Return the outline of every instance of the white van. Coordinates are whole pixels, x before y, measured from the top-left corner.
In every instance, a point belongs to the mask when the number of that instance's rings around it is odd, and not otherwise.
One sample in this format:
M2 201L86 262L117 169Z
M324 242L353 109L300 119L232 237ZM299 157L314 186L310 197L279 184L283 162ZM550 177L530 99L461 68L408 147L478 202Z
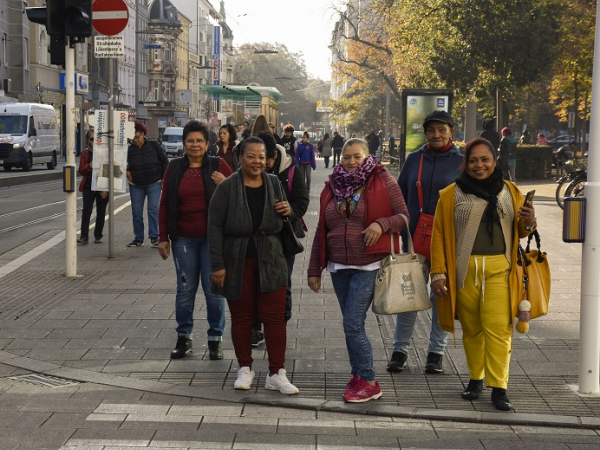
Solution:
M182 139L183 133L183 127L167 127L164 132L162 139L162 143L165 149L167 155L179 156L183 156L183 143Z
M0 162L6 172L15 167L19 167L28 172L34 164L46 164L48 169L53 170L57 165L57 160L60 153L60 132L55 109L49 105L30 103L0 103Z

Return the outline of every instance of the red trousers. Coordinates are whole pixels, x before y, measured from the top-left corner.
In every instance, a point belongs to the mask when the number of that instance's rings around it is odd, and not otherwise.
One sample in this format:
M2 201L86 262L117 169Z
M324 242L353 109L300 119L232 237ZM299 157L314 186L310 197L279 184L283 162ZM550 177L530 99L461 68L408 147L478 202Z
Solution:
M268 356L270 374L277 373L279 369L284 368L286 344L286 327L284 318L286 305L286 286L282 286L277 291L268 293L260 293L260 287L258 267L256 258L246 258L243 275L242 299L227 300L231 315L231 330L232 340L239 366L245 366L252 367L252 330L255 318L258 317L263 324L265 340Z

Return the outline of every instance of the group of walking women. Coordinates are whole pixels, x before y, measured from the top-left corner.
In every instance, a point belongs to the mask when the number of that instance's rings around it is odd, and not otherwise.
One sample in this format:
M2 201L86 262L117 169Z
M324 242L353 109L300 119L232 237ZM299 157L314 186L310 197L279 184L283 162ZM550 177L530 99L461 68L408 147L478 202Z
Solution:
M452 141L454 122L448 112L436 111L426 117L423 124L427 144L408 156L397 182L371 154L363 139L349 139L343 146L340 164L335 166L320 196L320 213L310 255L308 286L319 293L324 269L329 272L341 309L351 374L343 395L346 402L365 402L383 396L374 370L372 349L364 326L373 299L376 277L382 261L392 251L390 235L415 234L420 212L435 214L430 259L427 263L431 276L432 326L426 373L441 373L447 333L455 333L455 319L460 320L470 379L461 396L474 401L482 393L483 383L492 388L491 400L500 411L512 409L507 393L514 305L520 301L515 275L518 241L536 229L535 210L513 183L503 180L502 170L496 163L496 151L486 139L478 138L468 142L463 157ZM285 219L292 221L294 230L302 236L301 218L308 208L308 188L290 152L277 144L268 130L255 130L240 144L235 156L240 168L231 167L234 136L224 125L218 154L222 159L207 156L208 129L194 120L184 127L185 156L170 163L162 196L159 252L166 259L172 247L177 273L176 311L178 339L172 358L182 357L190 352L194 297L200 280L207 300L210 359L222 359L221 338L223 331L225 298L231 314L232 339L239 367L234 389L250 389L254 378L252 367L252 331L257 318L263 324L269 363L265 387L288 395L299 392L289 381L285 372L286 324L291 314L291 274L294 259L284 254L280 235ZM398 316L393 354L387 370L399 373L406 363L416 312ZM410 220L408 231L404 217Z

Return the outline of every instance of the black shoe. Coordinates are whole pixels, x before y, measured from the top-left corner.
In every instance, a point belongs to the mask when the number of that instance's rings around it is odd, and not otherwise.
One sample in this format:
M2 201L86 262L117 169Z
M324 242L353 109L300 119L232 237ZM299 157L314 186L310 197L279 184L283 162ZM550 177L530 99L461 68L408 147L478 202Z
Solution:
M180 359L186 356L192 352L192 340L184 336L179 336L174 350L171 353L171 359Z
M222 343L220 340L216 341L214 340L210 340L212 341L208 341L209 353L210 360L219 360L223 359Z
M387 371L392 372L402 372L405 364L407 360L407 354L399 351L394 351L389 362L387 366Z
M77 243L82 244L88 244L88 238L86 237L81 237L77 239Z
M94 243L98 244L102 243L102 237L95 237L94 242Z
M506 394L506 389L498 388L492 388L492 392L491 397L492 402L497 409L503 411L509 411L513 409L509 399Z
M427 357L427 361L425 367L425 373L430 374L436 374L443 373L443 369L442 365L443 359L443 355L438 354L434 353L429 353Z
M126 245L128 246L126 247L139 247L144 245L144 242L136 239L135 239Z
M264 335L262 331L260 330L253 329L252 332L252 345L253 347L257 347L264 342Z
M151 241L151 247L156 248L158 248L159 241L158 238L152 238Z
M483 380L476 380L470 379L467 387L462 393L462 398L466 400L474 400L478 399L483 389Z

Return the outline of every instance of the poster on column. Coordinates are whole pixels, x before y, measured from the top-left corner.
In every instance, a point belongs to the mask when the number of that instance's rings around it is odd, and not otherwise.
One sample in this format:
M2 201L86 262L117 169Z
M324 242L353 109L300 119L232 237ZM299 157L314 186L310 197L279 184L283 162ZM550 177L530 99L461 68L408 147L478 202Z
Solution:
M92 190L97 191L109 191L109 150L108 145L109 141L108 136L109 130L107 110L97 110L94 114L89 116L89 123L95 129L94 156L92 164ZM126 192L127 144L127 137L134 135L134 123L129 121L129 115L127 111L114 111L113 122L114 141L113 182L114 192L118 193L122 193Z

